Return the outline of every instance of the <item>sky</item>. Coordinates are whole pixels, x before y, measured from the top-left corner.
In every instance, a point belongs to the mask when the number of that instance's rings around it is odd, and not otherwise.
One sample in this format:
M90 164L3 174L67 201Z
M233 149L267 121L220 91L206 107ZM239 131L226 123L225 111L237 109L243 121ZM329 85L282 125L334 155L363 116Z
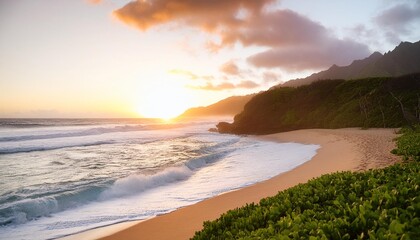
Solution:
M360 0L349 1L309 0L145 0L134 1L100 0L0 0L0 117L53 117L58 118L99 117L174 117L190 107L205 106L233 95L243 95L263 91L274 85L329 68L332 64L349 65L353 60L367 57L376 50L382 53L391 50L402 41L416 42L420 40L420 1Z

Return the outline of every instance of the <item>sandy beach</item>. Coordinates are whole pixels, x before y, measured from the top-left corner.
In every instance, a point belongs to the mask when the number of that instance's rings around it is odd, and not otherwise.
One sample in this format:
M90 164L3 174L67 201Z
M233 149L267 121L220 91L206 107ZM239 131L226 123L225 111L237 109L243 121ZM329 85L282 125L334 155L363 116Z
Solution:
M385 167L396 162L400 159L389 152L396 146L393 140L396 136L395 129L374 129L362 130L354 128L350 129L319 129L301 130L256 137L263 140L279 142L293 142L307 144L317 144L321 146L316 155L309 161L290 171L263 182L235 191L223 194L187 207L182 208L168 214L162 215L145 221L128 223L101 228L64 238L65 239L127 239L188 239L193 236L195 232L201 229L204 221L215 219L228 210L240 207L248 203L258 203L260 199L274 195L283 190L324 174L340 171L362 171L367 169Z

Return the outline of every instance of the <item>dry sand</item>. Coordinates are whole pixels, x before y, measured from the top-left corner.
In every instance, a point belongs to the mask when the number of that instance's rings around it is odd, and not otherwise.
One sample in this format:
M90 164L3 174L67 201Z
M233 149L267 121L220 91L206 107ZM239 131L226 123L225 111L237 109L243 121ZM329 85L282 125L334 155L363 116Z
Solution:
M395 146L393 140L396 136L395 129L371 129L367 130L353 129L338 129L334 130L320 129L313 129L309 130L300 130L256 137L264 140L280 142L294 142L308 144L317 144L322 145L316 155L309 161L290 171L263 182L235 191L218 196L155 218L137 223L133 226L123 226L117 231L108 227L102 228L72 236L68 239L93 239L108 235L104 240L137 239L155 240L166 239L188 239L193 236L195 232L201 229L204 221L215 219L228 210L240 207L248 203L258 203L261 198L272 196L283 190L327 173L346 170L359 171L387 166L397 162L399 158L389 153Z

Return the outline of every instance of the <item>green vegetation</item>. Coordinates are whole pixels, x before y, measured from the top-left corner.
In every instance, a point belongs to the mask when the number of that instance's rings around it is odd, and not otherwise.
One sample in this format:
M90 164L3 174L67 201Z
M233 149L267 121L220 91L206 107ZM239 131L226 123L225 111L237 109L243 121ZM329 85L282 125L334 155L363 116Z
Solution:
M235 116L234 123L220 131L238 134L263 134L300 129L311 128L374 127L398 127L415 124L420 121L420 74L413 74L400 77L372 78L357 80L324 80L296 88L284 87L269 90L257 95L246 104L243 112Z
M397 148L392 151L393 153L398 155L402 155L404 160L408 161L412 160L415 161L420 162L420 125L418 125L412 128L405 128L400 131L404 134L396 139L397 144Z
M193 239L289 239L343 239L369 238L374 239L418 239L420 235L420 165L414 162L407 164L399 164L380 170L372 170L362 173L355 173L345 172L327 175L289 189L273 197L261 200L259 205L252 204L223 214L220 218L212 222L205 222L203 231L197 233Z
M192 239L336 239L420 239L420 162L410 161L403 164L397 164L386 168L355 173L346 172L324 175L305 184L301 184L279 193L273 197L262 199L258 205L254 204L247 205L241 208L229 211L216 220L204 223L204 229L196 234ZM409 130L404 130L404 134L399 138L396 151L407 159L418 159L420 139L417 131Z

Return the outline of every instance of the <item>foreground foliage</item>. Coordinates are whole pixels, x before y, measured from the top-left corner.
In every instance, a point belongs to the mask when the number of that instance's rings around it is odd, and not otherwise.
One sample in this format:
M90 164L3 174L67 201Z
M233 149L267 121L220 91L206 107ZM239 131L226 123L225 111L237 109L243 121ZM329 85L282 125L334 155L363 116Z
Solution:
M286 190L273 197L261 200L259 205L253 204L227 212L218 219L212 222L205 222L203 230L195 234L194 239L309 239L355 239L359 238L384 239L420 239L420 164L414 162L406 164L399 164L380 170L372 170L361 173L345 172L327 175Z
M385 168L356 173L346 172L324 175L305 184L301 184L279 193L273 197L262 199L258 205L251 204L241 208L229 211L213 222L205 222L203 230L198 233L192 238L198 240L207 239L367 239L420 239L420 162L410 161L402 164L398 164ZM405 158L418 160L420 138L417 131L410 130L403 130L404 134L398 139L396 152Z
M415 161L420 162L420 125L418 125L412 128L405 128L401 130L403 134L402 136L398 137L396 141L397 143L397 149L396 149L392 151L393 153L398 155L402 155L404 160L411 160Z

